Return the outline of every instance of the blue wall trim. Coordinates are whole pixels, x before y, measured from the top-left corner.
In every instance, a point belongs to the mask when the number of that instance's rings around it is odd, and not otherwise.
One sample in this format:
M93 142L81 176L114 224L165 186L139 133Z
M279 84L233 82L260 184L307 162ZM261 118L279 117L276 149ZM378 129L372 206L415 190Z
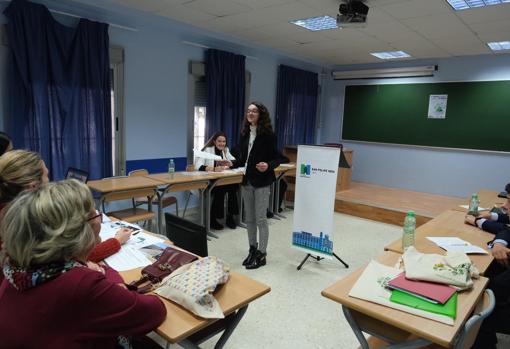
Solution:
M142 169L147 169L151 174L155 173L168 172L168 165L170 158L161 158L159 159L150 159L134 160L130 160L126 161L126 176L131 170ZM183 171L186 169L187 161L187 157L173 157L176 167L176 171Z

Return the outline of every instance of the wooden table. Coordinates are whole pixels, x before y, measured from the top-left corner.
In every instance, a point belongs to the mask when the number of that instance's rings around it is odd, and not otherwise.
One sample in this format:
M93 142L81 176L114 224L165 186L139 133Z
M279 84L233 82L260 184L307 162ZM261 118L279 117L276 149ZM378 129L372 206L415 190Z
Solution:
M483 189L478 192L479 206L485 209L491 209L495 206L500 206L505 203L506 199L498 197L499 192L494 191L485 189ZM466 213L468 209L458 206L452 209ZM466 198L464 205L469 205L471 197Z
M347 318L351 317L355 322L353 330L360 342L365 339L359 337L360 333L355 326L361 326L361 330L367 329L394 339L404 340L412 334L420 338L444 347L451 347L457 334L481 297L488 282L487 278L474 279L474 285L471 290L458 293L457 317L453 326L448 325L428 319L370 302L348 296L351 289L362 273L365 268L361 268L322 291L323 296L341 304ZM397 253L388 251L376 259L383 264L393 266L401 255Z
M272 185L272 200L270 200L270 210L274 215L276 217L283 218L287 218L278 212L279 207L280 187L280 183L284 176L288 175L290 173L294 173L295 177L296 167L296 163L288 163L279 166L274 170L276 181Z
M140 189L155 188L162 183L160 181L144 177L136 176L131 177L115 177L98 180L88 181L87 184L91 189L98 192L103 195L113 192L126 191Z
M228 319L229 321L224 328L224 333L218 341L224 343L233 331L244 314L249 304L256 299L270 292L270 287L264 284L236 272L231 272L230 277L227 283L218 287L214 294L226 316L232 314ZM214 319L203 319L194 315L180 306L168 300L161 298L167 310L167 316L165 320L158 328L156 332L170 343L179 343L187 346L185 348L198 348L197 344L187 338L219 321ZM140 269L136 269L120 273L127 283L139 279L140 273Z
M495 235L485 232L478 228L464 223L465 213L454 210L447 210L428 222L416 229L415 236L415 246L418 251L425 253L434 253L443 255L447 252L425 237L427 236L444 237L458 237L489 252L489 255L473 254L469 254L469 258L474 262L481 274L484 274L494 259L490 253L490 249L487 247L487 243L493 239ZM402 240L401 238L384 247L386 251L391 251L399 253L403 253L402 246Z
M158 203L158 232L163 235L167 235L163 231L163 209L162 205L164 194L171 192L176 192L190 190L198 190L200 194L200 201L202 209L200 211L201 223L204 223L203 207L203 193L208 186L211 180L216 177L211 173L205 172L198 174L194 174L191 172L181 171L183 172L176 172L172 177L167 173L152 174L145 176L145 178L159 182L160 185L157 191Z

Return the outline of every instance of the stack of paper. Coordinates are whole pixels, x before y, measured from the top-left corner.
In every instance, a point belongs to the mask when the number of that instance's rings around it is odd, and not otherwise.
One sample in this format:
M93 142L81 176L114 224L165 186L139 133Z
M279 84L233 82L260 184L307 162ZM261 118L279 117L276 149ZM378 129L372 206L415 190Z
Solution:
M488 252L478 246L472 245L468 242L461 239L457 237L427 237L427 239L435 243L436 245L449 252L462 252L468 254L488 254Z
M115 237L116 232L122 228L127 228L133 230L130 238L126 243L121 246L121 250L115 254L105 259L105 261L109 266L118 271L123 271L146 266L152 263L141 250L142 249L149 246L161 246L165 240L148 233L144 232L142 228L137 225L122 221L111 221L107 222L103 222L101 226L100 236L102 241Z

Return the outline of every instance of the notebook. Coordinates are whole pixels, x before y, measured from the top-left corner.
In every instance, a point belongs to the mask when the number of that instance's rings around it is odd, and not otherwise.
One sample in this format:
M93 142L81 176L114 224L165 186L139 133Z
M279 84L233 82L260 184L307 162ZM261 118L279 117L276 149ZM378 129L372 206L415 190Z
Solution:
M424 297L427 302L445 304L456 291L453 287L446 285L429 282L412 280L405 278L405 273L401 273L395 278L389 281L388 285L390 288L406 292L418 297Z
M454 293L450 298L445 304L435 304L407 293L397 290L392 290L390 301L400 304L409 306L418 309L426 311L437 314L445 315L454 319L456 318L457 302L457 293Z

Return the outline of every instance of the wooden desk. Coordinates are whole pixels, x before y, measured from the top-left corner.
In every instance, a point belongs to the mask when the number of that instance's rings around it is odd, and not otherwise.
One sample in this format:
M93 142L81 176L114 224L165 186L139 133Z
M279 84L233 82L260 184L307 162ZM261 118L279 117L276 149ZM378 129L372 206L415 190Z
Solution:
M480 247L489 252L489 255L469 254L469 258L474 262L481 274L484 274L494 259L490 253L490 251L487 247L487 243L493 239L494 235L483 231L473 226L464 223L465 213L454 210L447 210L425 224L417 228L415 234L415 246L418 251L425 253L434 253L443 255L447 252L439 247L431 241L425 238L428 236L445 237L458 237ZM384 247L386 251L391 251L399 253L403 253L402 246L402 240L401 238Z
M270 292L270 287L264 284L236 272L231 272L230 277L227 283L219 287L214 294L226 316L235 312L242 312L240 315L244 314L249 303L262 296ZM180 306L168 300L161 298L167 310L167 316L165 320L158 328L156 332L171 343L177 343L185 341L188 337L218 321L214 319L203 319L194 315ZM140 275L140 268L120 273L127 283L138 279Z
M159 234L166 235L163 231L163 209L162 205L164 194L171 192L176 192L190 190L198 190L200 194L201 207L203 202L202 194L208 186L211 180L215 178L211 173L205 172L195 175L189 172L182 171L180 172L176 172L172 177L167 173L161 173L148 175L144 177L159 182L160 185L157 191L158 203L158 230ZM204 222L203 208L200 212L201 214L201 222Z
M483 189L478 192L478 197L480 201L479 206L486 209L491 209L495 206L499 206L503 205L507 199L498 197L499 192L494 191L485 189ZM469 210L458 206L452 209L462 212L466 212ZM471 197L465 199L464 205L469 205Z
M145 177L135 176L133 177L127 177L109 178L98 180L88 181L87 184L91 189L98 192L103 195L108 193L115 192L151 188L155 188L162 183L157 180L152 179Z
M275 173L276 181L272 185L272 191L271 189L272 196L272 200L270 200L270 211L277 217L282 218L286 218L284 215L280 214L278 209L280 208L279 204L280 190L280 184L283 177L292 173L293 173L295 177L296 167L296 163L289 163L278 166L274 171Z
M211 198L212 197L211 193L214 188L227 185L240 184L242 183L244 175L242 172L235 172L228 171L224 172L208 172L212 177L208 186L205 191L205 200L206 198L205 212L204 213L206 218L205 223L206 231L208 235L213 237L218 238L218 236L210 231L210 222L211 218L210 214ZM241 194L239 191L238 200L240 210L239 219L241 221L242 213L242 199Z
M450 347L453 343L455 337L481 297L489 279L482 277L473 281L474 285L471 290L458 293L457 317L453 326L451 326L428 319L370 302L347 296L351 289L365 268L361 268L322 291L323 296L341 304L345 311L350 315L352 310L356 313L362 313L362 329L369 328L373 330L379 330L381 334L402 338L406 338L404 331L444 347ZM397 253L388 251L376 259L383 264L393 266L401 255Z

